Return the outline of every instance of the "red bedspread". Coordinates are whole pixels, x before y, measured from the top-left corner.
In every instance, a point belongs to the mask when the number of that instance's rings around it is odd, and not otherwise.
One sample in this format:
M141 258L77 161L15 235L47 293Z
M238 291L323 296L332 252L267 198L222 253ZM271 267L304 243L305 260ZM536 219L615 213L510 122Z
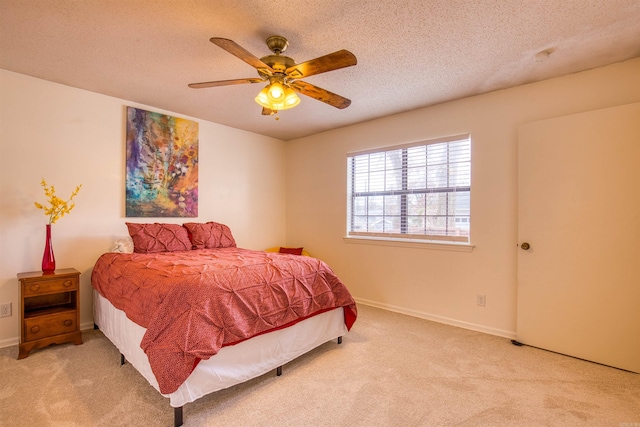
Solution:
M96 262L92 275L92 286L116 307L124 311L128 318L147 329L141 345L148 357L162 393L172 393L183 383L201 359L207 359L217 353L221 347L234 344L262 333L288 326L313 315L339 307L344 307L346 327L350 329L357 316L356 305L348 290L325 263L314 258L233 248L224 248L145 254L105 253Z

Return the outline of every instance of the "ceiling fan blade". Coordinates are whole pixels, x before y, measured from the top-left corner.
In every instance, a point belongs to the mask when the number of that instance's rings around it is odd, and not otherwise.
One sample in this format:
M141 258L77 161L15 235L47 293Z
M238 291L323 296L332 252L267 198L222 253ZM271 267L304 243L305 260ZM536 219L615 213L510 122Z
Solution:
M290 78L302 78L346 67L352 66L357 64L357 59L352 53L346 50L342 50L298 64L292 66L286 69L285 74Z
M228 39L215 37L210 39L211 42L247 63L257 69L262 70L266 70L267 74L271 74L275 71L270 66L266 64L257 57L233 41Z
M273 110L263 107L262 110L262 115L273 115L277 113L277 111Z
M326 103L337 108L342 109L346 108L351 104L350 100L341 96L316 86L302 81L296 81L289 83L292 89L302 94Z
M221 86L235 85L249 83L260 83L265 81L259 78L245 78L243 79L238 79L215 81L210 82L192 83L187 85L191 88L205 88Z

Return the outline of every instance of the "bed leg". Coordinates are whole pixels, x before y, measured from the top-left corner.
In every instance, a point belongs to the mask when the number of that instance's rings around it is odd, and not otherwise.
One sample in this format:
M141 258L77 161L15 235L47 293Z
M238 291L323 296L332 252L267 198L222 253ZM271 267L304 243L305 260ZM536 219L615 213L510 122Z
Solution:
M120 364L121 366L125 364L126 363L126 359L124 355L121 352L120 357Z
M337 342L338 344L342 344L342 336L340 336L339 338L338 336Z
M282 366L278 366L276 372L277 376L281 376L282 374Z
M179 427L183 425L183 407L177 407L179 408L174 408L174 427Z

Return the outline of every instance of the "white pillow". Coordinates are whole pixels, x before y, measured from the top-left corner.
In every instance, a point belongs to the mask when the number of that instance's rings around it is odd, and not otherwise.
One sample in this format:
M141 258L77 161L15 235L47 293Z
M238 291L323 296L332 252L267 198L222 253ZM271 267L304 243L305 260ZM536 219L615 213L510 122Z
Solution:
M131 237L127 237L125 238L119 239L115 241L114 246L111 251L112 252L127 253L133 253L134 249L134 246L133 241Z

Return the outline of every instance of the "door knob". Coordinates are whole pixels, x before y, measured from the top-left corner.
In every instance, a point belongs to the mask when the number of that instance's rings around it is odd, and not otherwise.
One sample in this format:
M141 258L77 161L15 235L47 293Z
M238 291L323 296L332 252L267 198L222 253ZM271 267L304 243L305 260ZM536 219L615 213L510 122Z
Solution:
M529 250L530 248L530 244L526 242L524 242L520 245L521 249L525 250Z

